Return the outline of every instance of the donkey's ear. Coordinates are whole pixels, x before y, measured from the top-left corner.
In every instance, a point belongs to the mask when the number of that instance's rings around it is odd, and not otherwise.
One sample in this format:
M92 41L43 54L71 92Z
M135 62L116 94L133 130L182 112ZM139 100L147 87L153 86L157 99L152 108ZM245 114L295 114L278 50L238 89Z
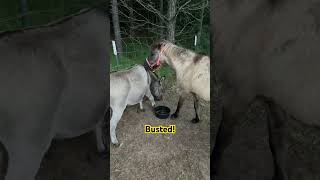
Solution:
M165 76L161 76L160 78L160 82L163 82L165 80Z

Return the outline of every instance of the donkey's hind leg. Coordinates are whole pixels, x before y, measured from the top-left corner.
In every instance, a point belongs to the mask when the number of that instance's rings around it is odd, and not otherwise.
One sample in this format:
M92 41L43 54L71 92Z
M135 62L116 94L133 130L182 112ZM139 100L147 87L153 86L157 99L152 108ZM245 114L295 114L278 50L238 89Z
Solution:
M268 99L265 99L264 102L267 108L267 115L269 138L269 145L273 156L274 168L274 173L273 180L288 180L288 177L285 169L286 167L286 157L288 148L285 140L286 140L287 121L289 117L288 117L286 113L279 105L275 104L272 100Z
M198 123L199 121L198 113L199 107L199 101L196 95L196 94L193 93L194 104L195 114L196 117L190 121L193 123Z
M110 135L112 144L116 145L114 146L118 146L120 145L117 139L116 135L116 131L117 125L122 116L123 112L125 108L126 107L116 107L112 109L112 117L110 121Z
M38 142L34 142L34 140L25 140L19 139L21 140L14 140L15 143L11 144L12 145L7 146L8 154L8 169L7 174L5 180L34 180L41 163L41 161L46 152L49 147L50 143L50 141L44 142L45 143Z
M218 175L221 167L222 165L222 158L226 148L232 143L233 138L234 134L234 130L236 126L239 122L237 116L238 115L230 115L233 113L230 113L227 109L223 108L222 111L222 117L218 130L216 137L215 144L213 150L211 154L211 161L212 167L211 165L212 170L211 171L214 176Z

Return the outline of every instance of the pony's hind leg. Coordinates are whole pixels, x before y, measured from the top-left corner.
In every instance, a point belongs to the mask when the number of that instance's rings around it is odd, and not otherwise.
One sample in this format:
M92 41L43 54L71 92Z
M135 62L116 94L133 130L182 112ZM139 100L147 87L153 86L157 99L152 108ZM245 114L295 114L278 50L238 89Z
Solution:
M182 97L180 94L179 98L176 110L170 117L173 119L177 118L179 116L180 108L181 108L183 104L185 99L183 95Z
M268 99L265 99L264 102L266 106L268 119L267 120L268 124L269 140L269 145L273 156L274 168L274 173L273 180L288 180L288 177L285 169L286 167L286 157L288 148L286 142L285 143L286 137L286 130L288 117L286 113L279 105L275 104L272 100Z
M199 109L199 101L196 95L197 94L193 94L194 103L195 115L196 117L190 121L193 123L198 123L199 121L198 111Z

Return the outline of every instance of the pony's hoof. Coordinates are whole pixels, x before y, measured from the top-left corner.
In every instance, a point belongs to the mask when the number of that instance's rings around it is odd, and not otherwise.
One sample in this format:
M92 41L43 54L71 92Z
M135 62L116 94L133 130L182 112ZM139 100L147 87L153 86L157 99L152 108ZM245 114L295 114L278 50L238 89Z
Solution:
M175 113L171 115L170 116L171 119L175 119L179 116Z
M190 121L193 123L198 123L199 122L199 118L195 118Z

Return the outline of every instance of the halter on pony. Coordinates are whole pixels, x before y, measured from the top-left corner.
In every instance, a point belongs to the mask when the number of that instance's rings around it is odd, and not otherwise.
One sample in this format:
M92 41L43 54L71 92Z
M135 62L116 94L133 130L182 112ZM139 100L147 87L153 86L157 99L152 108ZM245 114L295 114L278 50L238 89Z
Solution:
M161 50L155 63L151 64L150 63L148 60L148 58L146 58L146 61L148 65L150 68L151 69L153 70L153 67L157 66L155 67L157 67L161 65L160 61L160 57L164 50L164 48L161 48Z

